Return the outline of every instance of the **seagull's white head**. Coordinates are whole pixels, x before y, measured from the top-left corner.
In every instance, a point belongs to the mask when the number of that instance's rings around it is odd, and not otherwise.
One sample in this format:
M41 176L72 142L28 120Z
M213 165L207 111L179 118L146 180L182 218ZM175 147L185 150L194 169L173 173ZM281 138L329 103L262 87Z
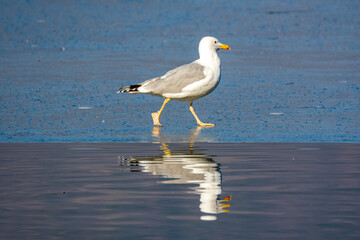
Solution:
M200 59L203 56L213 53L215 53L217 50L222 49L230 50L230 48L228 45L220 43L216 38L209 36L207 36L202 38L199 44L199 49Z
M220 49L223 49L230 50L230 47L228 45L220 43L216 38L209 36L207 36L202 38L199 44L199 49L201 48L214 49L216 51Z

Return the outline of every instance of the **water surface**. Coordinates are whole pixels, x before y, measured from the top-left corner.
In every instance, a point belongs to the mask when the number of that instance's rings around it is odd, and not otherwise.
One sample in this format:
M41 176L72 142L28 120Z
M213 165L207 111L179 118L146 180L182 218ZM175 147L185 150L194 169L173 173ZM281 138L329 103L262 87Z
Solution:
M217 127L208 130L212 140L218 142L359 142L360 102L360 28L359 1L289 1L276 0L260 1L228 1L220 3L214 0L195 1L189 0L173 1L21 1L0 1L0 30L0 142L152 142L152 124L151 113L159 110L163 98L143 95L115 94L119 87L137 83L163 74L173 68L190 62L198 58L198 43L203 36L210 35L231 46L231 51L219 51L222 67L221 82L213 93L194 102L194 108L202 122L213 122ZM189 111L187 103L171 101L166 107L161 118L164 129L169 135L178 136L196 127L195 120Z
M212 239L358 239L360 235L360 181L359 144L319 144L235 143L160 143L92 143L0 144L0 211L0 239Z

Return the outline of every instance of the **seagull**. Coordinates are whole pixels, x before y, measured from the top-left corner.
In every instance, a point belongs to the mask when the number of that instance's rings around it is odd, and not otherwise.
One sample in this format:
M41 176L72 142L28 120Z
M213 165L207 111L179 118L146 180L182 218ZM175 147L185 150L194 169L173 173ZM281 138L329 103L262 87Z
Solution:
M220 43L215 37L207 36L201 39L198 49L200 58L188 64L183 65L169 71L163 76L153 78L136 85L131 85L119 88L118 93L124 92L128 92L132 94L148 94L163 97L165 99L159 111L152 113L152 117L154 126L162 126L159 119L166 104L171 100L184 101L189 102L190 106L190 111L196 119L198 125L202 127L212 127L216 125L209 123L203 123L196 114L192 105L193 101L197 99L205 96L212 92L218 85L220 78L220 60L217 53L217 50L222 49L230 50L230 46Z

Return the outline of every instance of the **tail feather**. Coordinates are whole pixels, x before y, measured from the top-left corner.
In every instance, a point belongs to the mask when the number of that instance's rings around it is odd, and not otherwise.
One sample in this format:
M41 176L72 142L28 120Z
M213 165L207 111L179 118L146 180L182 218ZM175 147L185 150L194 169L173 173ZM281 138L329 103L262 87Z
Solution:
M117 93L127 92L132 93L138 93L138 89L141 85L142 84L139 84L135 85L131 85L124 87L119 88L119 91Z

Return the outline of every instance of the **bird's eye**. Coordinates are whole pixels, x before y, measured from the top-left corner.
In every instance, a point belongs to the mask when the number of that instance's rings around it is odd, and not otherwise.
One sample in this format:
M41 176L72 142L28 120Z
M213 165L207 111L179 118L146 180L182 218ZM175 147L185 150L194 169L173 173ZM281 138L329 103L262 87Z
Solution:
M217 42L218 41L214 41L215 45Z

